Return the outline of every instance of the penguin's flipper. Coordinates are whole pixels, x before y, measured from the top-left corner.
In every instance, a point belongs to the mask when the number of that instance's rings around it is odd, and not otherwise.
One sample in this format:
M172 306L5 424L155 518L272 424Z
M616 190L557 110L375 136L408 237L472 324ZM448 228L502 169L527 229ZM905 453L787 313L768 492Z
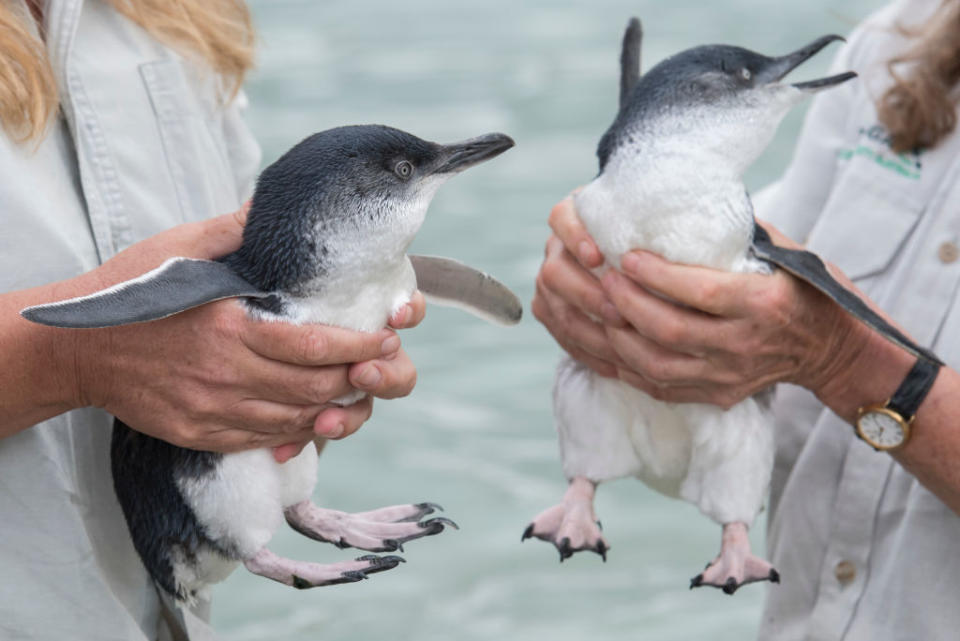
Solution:
M430 301L443 305L461 308L483 319L499 325L513 325L519 322L522 316L523 307L517 296L507 287L489 275L452 259L430 256L410 255L409 257L415 271L418 287Z
M212 301L233 297L264 297L268 295L247 282L222 263L214 261L178 257L169 259L157 268L138 277L85 296L29 307L20 312L23 317L33 322L51 326L69 328L95 328L115 326L160 319Z
M630 94L640 77L642 30L641 22L634 16L629 22L624 35L620 60L621 64L621 70L619 104L621 108L629 101Z
M918 357L923 357L935 363L942 364L941 360L930 351L918 345L873 310L858 296L838 282L829 272L821 259L814 253L804 250L783 248L774 244L766 230L755 222L752 251L757 257L774 264L813 286L830 298L850 314L892 342Z

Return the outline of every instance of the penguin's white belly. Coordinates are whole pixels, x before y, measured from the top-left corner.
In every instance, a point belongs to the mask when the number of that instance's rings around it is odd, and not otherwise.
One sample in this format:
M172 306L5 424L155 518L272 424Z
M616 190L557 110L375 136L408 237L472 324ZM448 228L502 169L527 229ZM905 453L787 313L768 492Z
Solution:
M750 523L760 508L769 480L773 454L772 421L764 406L751 397L728 410L705 404L675 404L658 401L621 381L606 379L565 357L557 371L554 405L565 472L569 478L584 476L598 482L633 475L664 494L694 503L704 514L720 523L739 521ZM750 202L739 181L705 175L696 178L702 185L680 184L679 177L690 178L690 172L672 171L661 165L659 174L644 176L644 180L618 184L606 171L576 195L578 213L607 260L600 271L620 265L620 255L634 249L648 249L672 261L731 271L763 271L766 267L748 254L754 225Z
M565 356L558 368L555 390L554 408L565 475L569 478L584 477L598 483L631 475L666 495L693 503L707 516L719 523L740 522L750 523L761 506L769 480L773 457L772 419L766 405L754 398L748 398L726 411L707 404L674 404L658 401L621 381L603 377Z
M314 323L332 325L367 332L375 332L385 327L392 313L399 309L408 302L416 288L416 275L408 258L404 255L400 261L378 272L362 272L339 278L324 278L322 284L318 285L315 294L296 298L283 298L287 306L286 315L280 320L297 324Z
M702 176L696 188L679 180L684 174L661 170L665 172L623 185L614 184L616 180L603 173L576 195L577 212L610 265L619 268L621 255L631 250L644 249L656 253L673 262L700 265L728 271L746 271L755 268L756 263L748 255L753 229L752 205L739 181L710 180L708 176Z
M282 464L276 462L270 449L265 448L223 455L213 474L197 480L179 479L178 486L187 503L205 529L207 537L235 550L240 558L252 558L272 537L284 520L283 509L311 497L316 482L318 456L315 448L309 444L297 456ZM224 577L206 581L211 583Z

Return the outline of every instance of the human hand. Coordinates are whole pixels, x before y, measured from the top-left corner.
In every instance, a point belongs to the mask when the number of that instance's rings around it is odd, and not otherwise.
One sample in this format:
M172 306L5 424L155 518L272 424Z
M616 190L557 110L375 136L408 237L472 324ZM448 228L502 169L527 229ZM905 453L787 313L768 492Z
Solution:
M326 403L353 390L350 375L354 363L368 363L380 374L379 380L357 386L374 395L392 397L410 392L416 375L393 330L368 334L324 326L299 326L253 321L237 301L218 301L156 322L98 330L61 332L75 363L73 406L95 405L103 407L135 428L183 447L224 451L307 442L317 433L352 434L371 413L371 401L364 401L347 408L329 408ZM213 259L236 249L241 242L243 211L202 222L178 226L127 249L98 269L64 285L74 297L146 272L173 255ZM423 315L422 297L415 300L399 326L415 324Z
M370 392L367 396L349 407L331 407L322 411L315 422L314 429L318 448L322 449L325 439L339 440L355 432L371 415L374 395L383 398L395 398L408 395L414 387L417 377L416 370L405 351L401 350L380 358L351 365L347 375L353 387ZM397 311L389 321L389 326L395 329L406 329L418 325L425 316L425 301L421 292L416 291L408 304ZM293 442L274 448L274 456L280 464L297 455L310 440Z
M572 198L568 197L554 206L550 214L549 223L553 233L547 241L544 260L536 279L536 291L532 304L532 313L548 330L558 343L573 357L603 376L617 377L617 368L626 366L613 349L607 337L603 322L615 327L623 326L623 320L602 289L600 281L590 270L599 267L603 262L603 256L577 217Z
M674 264L644 250L626 253L621 260L622 274L611 270L602 279L603 288L629 326L606 329L613 348L628 366L617 370L620 378L660 400L675 402L705 402L727 408L778 381L794 382L819 394L848 368L867 339L865 328L817 290L780 269L771 275L724 272L702 267ZM768 226L778 243L789 244L783 236Z

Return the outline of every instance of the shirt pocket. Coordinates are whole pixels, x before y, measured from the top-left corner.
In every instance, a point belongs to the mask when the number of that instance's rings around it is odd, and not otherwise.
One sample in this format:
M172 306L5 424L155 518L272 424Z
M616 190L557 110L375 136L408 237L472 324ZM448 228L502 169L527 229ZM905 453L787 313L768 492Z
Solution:
M171 175L182 217L185 222L200 220L237 209L239 205L239 194L230 164L230 156L222 135L222 109L218 105L213 82L206 88L201 82L189 82L182 61L170 59L140 64L139 70L153 108L167 167Z
M807 248L838 266L851 280L858 281L879 274L886 270L904 244L919 220L923 207L922 201L907 191L899 178L885 175L853 165L841 174L807 240Z

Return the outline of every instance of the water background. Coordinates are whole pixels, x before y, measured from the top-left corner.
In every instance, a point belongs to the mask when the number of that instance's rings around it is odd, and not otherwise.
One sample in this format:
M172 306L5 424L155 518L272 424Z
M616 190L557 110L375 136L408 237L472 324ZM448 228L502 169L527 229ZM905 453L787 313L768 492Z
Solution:
M406 565L358 584L299 592L239 570L215 591L213 623L228 641L500 640L737 640L754 638L765 587L751 585L730 598L715 590L688 591L687 583L719 549L720 530L688 504L667 500L631 479L601 486L596 504L611 549L606 565L595 554L581 553L560 566L553 546L519 538L532 516L558 501L564 489L550 413L550 387L559 349L528 312L552 204L596 174L595 145L617 110L619 40L628 17L636 14L644 20L643 68L685 47L712 42L735 44L773 55L788 52L828 32L844 33L882 3L876 0L734 1L511 1L457 2L450 0L363 1L253 0L252 5L260 38L259 68L248 80L249 120L264 149L264 165L311 132L343 124L384 123L444 143L498 130L515 137L517 148L454 179L439 191L412 251L451 256L492 273L512 287L526 303L528 313L518 328L495 328L455 310L432 307L421 327L403 333L404 344L418 367L420 381L410 398L377 403L374 418L351 439L329 445L322 458L316 500L320 505L350 511L424 500L439 502L463 529L406 545ZM800 109L787 118L769 151L747 174L753 190L776 178L786 164L803 116ZM317 543L284 528L273 540L272 550L286 556L321 562L345 561L357 552ZM824 74L835 45L796 72L800 80ZM756 550L763 551L763 517L752 532Z

